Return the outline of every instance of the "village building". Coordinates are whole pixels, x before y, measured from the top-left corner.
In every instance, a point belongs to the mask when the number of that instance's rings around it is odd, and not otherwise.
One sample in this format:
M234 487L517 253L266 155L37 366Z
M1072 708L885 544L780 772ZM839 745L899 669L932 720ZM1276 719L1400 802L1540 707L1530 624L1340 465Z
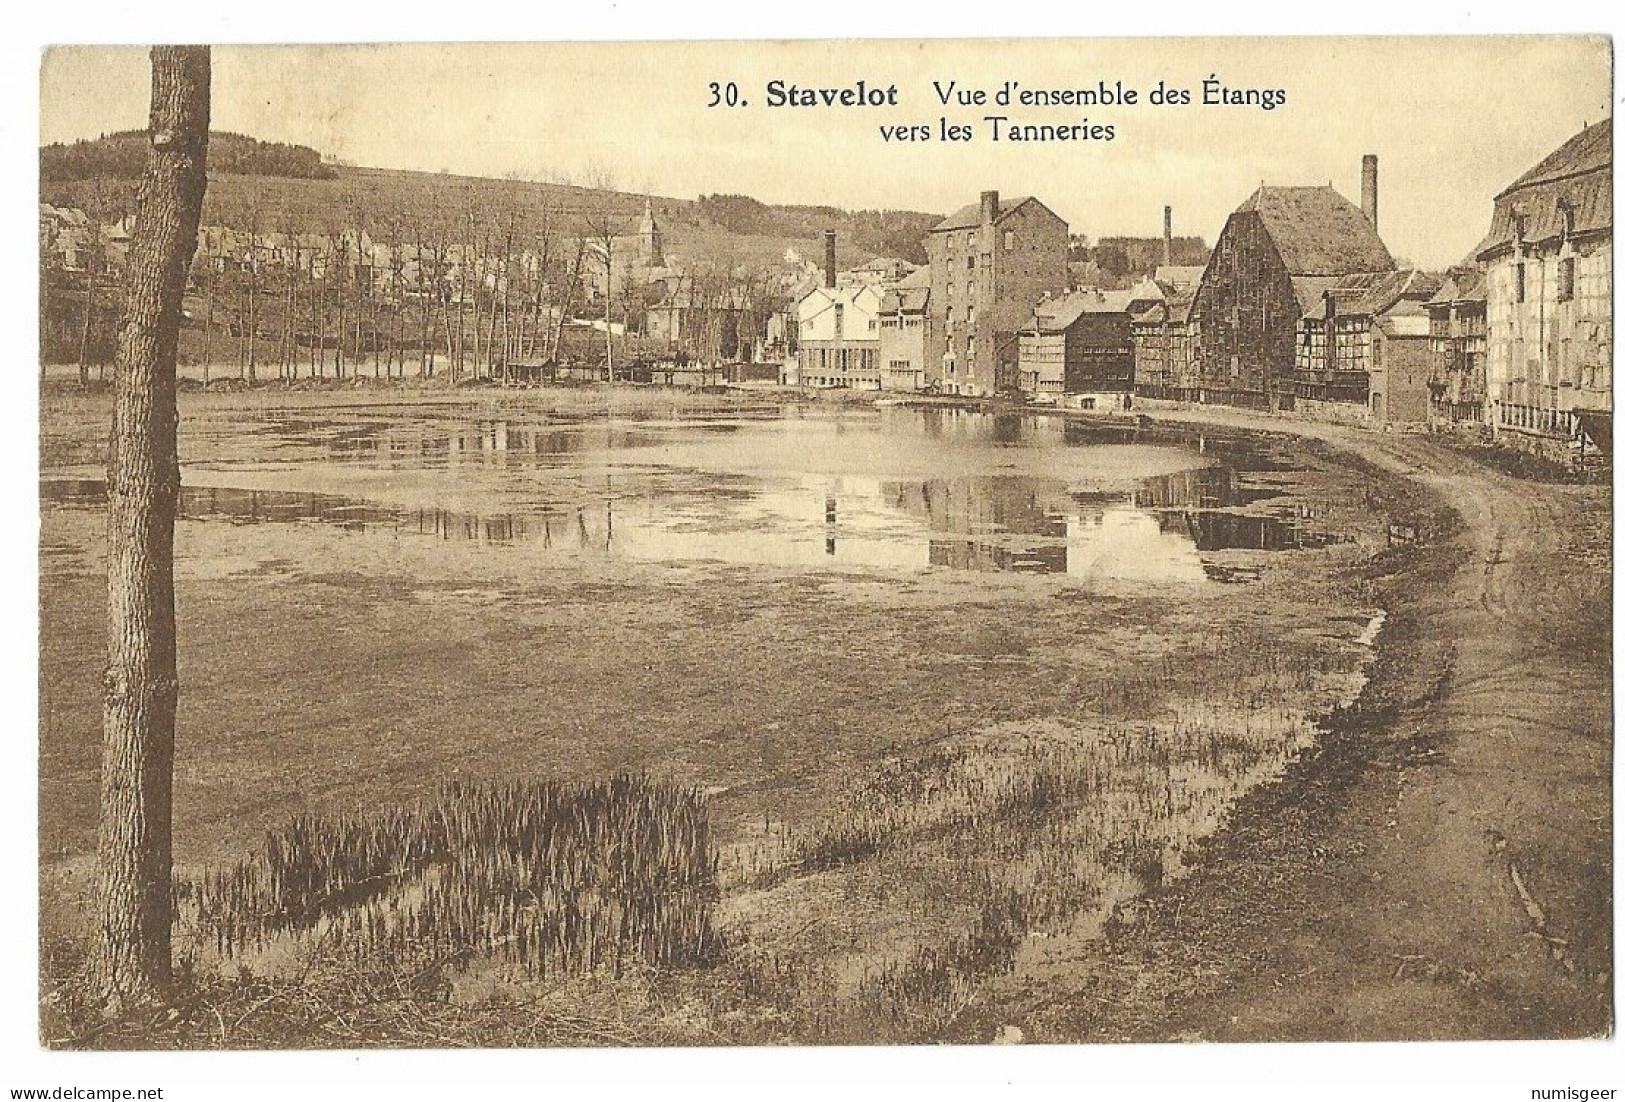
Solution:
M1485 422L1487 397L1485 367L1486 331L1485 273L1477 268L1462 268L1450 274L1434 297L1428 301L1430 349L1430 415L1433 422L1479 424Z
M1144 303L1128 291L1107 292L1093 290L1075 292L1040 302L1019 337L1020 390L1038 398L1051 398L1085 409L1123 409L1132 404L1135 368L1130 306Z
M743 292L735 287L719 288L714 294L706 294L695 287L692 280L684 277L671 277L651 283L649 293L654 300L645 307L643 316L644 334L651 351L674 361L685 362L689 359L712 360L738 350L742 316L746 307Z
M1135 373L1134 393L1138 396L1162 399L1189 400L1192 395L1192 382L1196 369L1196 329L1191 320L1193 291L1172 289L1162 300L1141 308L1133 315L1131 327L1134 347Z
M880 390L881 386L880 355L881 348L880 311L884 291L877 283L855 279L838 280L835 268L835 234L826 232L825 282L804 296L797 305L797 348L794 381L803 386Z
M1297 325L1297 349L1292 376L1296 409L1316 417L1359 423L1423 423L1428 420L1431 361L1427 302L1439 288L1438 278L1412 269L1335 278L1301 277L1293 283L1303 313Z
M1612 165L1611 120L1605 119L1583 130L1515 181L1495 199L1491 227L1475 256L1486 267L1486 389L1495 428L1561 445L1590 443L1611 448L1612 376Z
M921 390L925 388L929 328L930 272L922 268L907 275L887 289L882 298L880 308L880 350L881 390Z
M1196 290L1190 318L1200 329L1193 399L1270 410L1293 407L1297 390L1294 378L1300 317L1329 282L1356 275L1394 272L1395 263L1377 233L1377 158L1367 155L1363 165L1362 207L1357 207L1329 186L1288 187L1260 186L1228 219Z
M984 191L979 202L961 208L932 228L927 244L930 278L926 385L945 393L983 396L1018 388L1019 333L1029 322L1032 311L1045 294L1062 292L1068 287L1068 225L1037 199L1024 197L1001 203L998 191Z

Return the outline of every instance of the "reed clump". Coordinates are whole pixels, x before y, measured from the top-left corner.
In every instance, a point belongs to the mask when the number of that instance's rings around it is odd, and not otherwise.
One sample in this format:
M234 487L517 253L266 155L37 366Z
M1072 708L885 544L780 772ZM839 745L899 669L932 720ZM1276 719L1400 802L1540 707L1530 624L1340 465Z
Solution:
M712 914L718 897L717 862L702 792L623 774L598 782L446 783L432 798L414 806L361 813L298 816L267 837L265 847L232 865L177 882L178 914L202 952L211 947L221 959L250 961L282 950L319 948L324 955L389 968L495 960L530 978L601 969L703 967L722 951Z

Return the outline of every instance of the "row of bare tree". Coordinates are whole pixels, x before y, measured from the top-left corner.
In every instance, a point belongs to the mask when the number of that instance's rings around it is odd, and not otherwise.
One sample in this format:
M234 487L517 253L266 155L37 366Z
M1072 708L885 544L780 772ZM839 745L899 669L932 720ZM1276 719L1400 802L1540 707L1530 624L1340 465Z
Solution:
M468 200L461 212L408 222L398 217L370 218L359 201L339 212L325 234L299 233L288 216L268 217L255 192L234 221L247 229L205 228L189 279L188 326L202 335L188 342L183 358L203 365L205 382L221 366L251 384L272 373L278 378L449 374L453 381L471 377L507 378L515 362L560 362L566 322L578 310L601 306L604 335L602 361L614 371L617 332L643 335L650 291L627 236L632 220L608 203L570 212L543 197L493 214ZM786 305L777 270L739 264L731 255L700 259L670 283L667 300L683 313L675 346L698 359L714 362L743 355L766 339L768 317ZM82 382L106 357L111 331L118 266L106 240L93 228L74 280L50 271L42 274L42 321L61 331L48 347L61 356L70 324L79 328L77 354ZM111 211L97 203L89 213L92 228Z

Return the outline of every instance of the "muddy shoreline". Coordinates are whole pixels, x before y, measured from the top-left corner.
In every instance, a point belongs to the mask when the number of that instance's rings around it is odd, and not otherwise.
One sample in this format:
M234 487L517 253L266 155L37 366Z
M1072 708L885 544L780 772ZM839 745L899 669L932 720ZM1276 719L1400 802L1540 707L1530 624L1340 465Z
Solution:
M1280 430L1318 437L1400 490L1395 503L1426 538L1375 556L1367 567L1378 600L1388 612L1371 678L1354 706L1322 717L1323 738L1281 775L1238 800L1223 828L1208 840L1190 876L1149 894L1110 922L1101 941L1042 982L991 984L981 1005L957 1022L953 1039L966 1043L1012 1037L1030 1042L1313 1041L1602 1037L1613 1031L1611 764L1610 498L1606 489L1543 486L1482 466L1480 458L1429 440L1393 441L1326 427L1287 424ZM1503 662L1512 653L1531 663L1530 679L1561 677L1552 661L1588 666L1587 696L1571 702L1595 734L1561 768L1541 759L1550 737L1572 730L1563 714L1531 719L1528 744L1511 751L1500 742L1500 715L1471 712L1464 730L1447 722L1453 699L1468 695L1470 657L1453 631L1463 591L1494 615L1480 641ZM1510 555L1508 532L1462 514L1480 495L1525 501L1527 557ZM1562 598L1513 624L1493 576L1503 564ZM1459 792L1451 776L1465 770L1482 777L1486 763L1500 772L1488 791ZM1550 580L1554 570L1570 575L1576 548L1592 573L1571 586ZM1224 425L1274 427L1274 421L1219 412ZM1406 876L1409 865L1443 865L1448 879ZM1508 813L1496 804L1544 806L1553 814ZM1181 422L1200 422L1209 411L1178 411ZM1449 863L1420 860L1436 845ZM1540 900L1525 885L1541 882Z

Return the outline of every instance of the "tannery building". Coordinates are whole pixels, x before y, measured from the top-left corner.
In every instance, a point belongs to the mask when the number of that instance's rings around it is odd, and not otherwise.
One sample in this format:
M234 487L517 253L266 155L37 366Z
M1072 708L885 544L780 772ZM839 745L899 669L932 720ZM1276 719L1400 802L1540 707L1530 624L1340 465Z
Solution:
M1511 184L1495 200L1490 231L1476 253L1486 272L1486 389L1495 427L1555 441L1611 447L1612 363L1611 305L1612 183L1611 120L1606 119L1583 130Z
M889 288L882 297L879 311L880 331L880 387L885 390L921 390L925 385L929 328L930 272L923 268L905 276Z
M883 290L877 282L855 279L839 280L835 268L835 234L827 232L824 284L806 294L797 305L798 347L796 365L799 385L834 388L879 389L881 385L880 358L881 349L880 312Z
M1394 272L1395 263L1377 233L1377 159L1368 155L1363 166L1363 208L1354 205L1329 186L1290 187L1261 186L1228 219L1196 290L1190 317L1201 333L1195 375L1188 388L1193 399L1272 410L1295 405L1298 322L1308 303L1319 301L1319 281L1334 281L1346 276Z
M1019 388L1030 395L1065 397L1086 409L1124 408L1134 387L1134 348L1131 327L1130 303L1133 291L1079 291L1040 302L1019 338Z
M998 191L984 191L979 202L961 208L933 228L927 243L930 277L926 384L948 394L985 395L1015 389L1018 381L1019 335L1044 293L1061 293L1068 285L1067 253L1069 241L1067 224L1037 199L1023 197L1001 202Z
M1486 381L1485 376L1486 304L1484 272L1475 268L1460 268L1448 274L1438 293L1426 304L1430 320L1430 413L1434 422L1461 423L1482 423L1485 418Z
M1292 379L1296 409L1330 419L1382 423L1393 422L1422 423L1428 420L1430 367L1428 301L1440 287L1438 278L1413 270L1333 277L1301 277L1292 281L1303 313L1297 325L1297 348Z

